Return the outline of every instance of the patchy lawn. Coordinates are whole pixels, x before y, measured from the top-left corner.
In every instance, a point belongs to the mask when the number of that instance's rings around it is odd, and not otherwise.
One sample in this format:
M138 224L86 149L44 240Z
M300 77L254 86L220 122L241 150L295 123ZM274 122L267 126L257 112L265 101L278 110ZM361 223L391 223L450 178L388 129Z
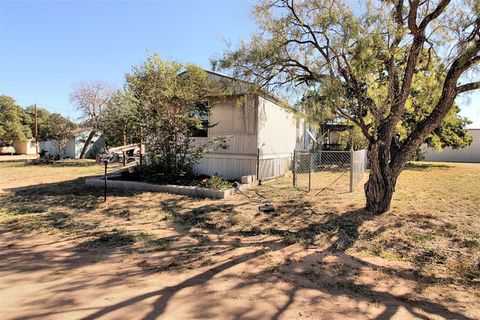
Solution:
M412 164L400 176L391 212L380 216L372 216L362 211L364 196L360 186L354 193L318 192L307 194L292 188L290 177L271 182L228 200L198 199L168 194L111 190L107 203L103 203L102 190L85 187L83 177L102 173L102 166L69 163L50 166L30 166L19 162L0 163L0 293L0 318L5 319L94 319L98 318L227 319L386 319L395 318L480 319L480 191L480 164ZM277 210L273 213L260 213L257 206L265 201L271 202ZM327 185L322 174L313 176L314 186Z

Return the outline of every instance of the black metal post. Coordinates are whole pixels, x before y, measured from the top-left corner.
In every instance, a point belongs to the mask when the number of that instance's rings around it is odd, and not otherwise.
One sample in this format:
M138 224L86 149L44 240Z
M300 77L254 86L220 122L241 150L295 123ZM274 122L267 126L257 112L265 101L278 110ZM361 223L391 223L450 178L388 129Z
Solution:
M140 159L140 166L144 165L143 164L143 129L144 128L140 127L140 156L139 161Z
M107 198L107 168L108 162L106 161L104 161L105 168L104 181L104 202L106 202Z

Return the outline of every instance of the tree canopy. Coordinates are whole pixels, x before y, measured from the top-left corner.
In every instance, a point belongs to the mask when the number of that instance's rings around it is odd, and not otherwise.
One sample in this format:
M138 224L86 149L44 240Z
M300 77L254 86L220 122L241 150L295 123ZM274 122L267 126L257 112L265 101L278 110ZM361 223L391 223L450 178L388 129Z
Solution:
M6 96L0 96L0 141L11 143L16 140L25 141L33 137L34 127L34 107L30 106L24 109L16 104L13 98ZM57 113L50 113L46 108L37 107L37 118L39 137L39 141L51 140L57 145L61 154L67 142L76 126L73 122Z
M18 106L13 98L3 95L0 98L0 141L11 143L16 140L25 141L32 138L32 132L29 127L25 120L27 116L24 110L19 106Z
M81 159L85 158L90 143L97 131L101 129L102 121L107 104L114 92L111 86L104 82L98 81L92 81L90 82L82 82L74 84L73 89L70 95L70 101L82 112L83 125L91 129L90 133L85 142L80 155Z
M143 125L144 117L141 106L130 91L117 90L108 101L102 119L101 129L107 140L108 145L115 146L136 142L140 140L140 129Z
M64 154L65 148L70 138L72 138L74 130L77 126L70 120L57 113L50 113L48 117L45 122L42 126L41 135L40 133L41 140L51 140L54 145L58 148L59 153L59 157L62 158Z
M462 132L454 131L464 119L455 119L454 101L457 96L468 91L479 89L478 66L480 59L480 2L473 0L402 0L366 1L353 8L340 0L262 0L255 6L254 13L260 32L214 61L214 66L231 69L235 75L250 79L273 90L281 88L295 92L316 88L323 104L335 114L355 123L369 143L368 152L371 167L369 180L366 186L367 210L381 214L389 209L397 178L406 163L425 140L437 145L438 133L444 134L449 130L462 137ZM444 120L450 123L439 130ZM458 144L459 140L443 142Z

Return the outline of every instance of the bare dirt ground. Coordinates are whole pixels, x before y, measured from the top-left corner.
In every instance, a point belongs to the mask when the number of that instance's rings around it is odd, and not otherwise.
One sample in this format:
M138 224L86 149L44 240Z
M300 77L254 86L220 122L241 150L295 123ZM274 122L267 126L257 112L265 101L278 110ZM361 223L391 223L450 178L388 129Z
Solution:
M102 173L102 168L88 163L47 166L30 166L19 163L1 163L0 169L0 319L428 319L480 319L480 192L480 166L467 164L432 165L416 164L407 168L401 175L391 212L380 216L371 216L362 210L364 198L361 188L352 193L306 194L292 188L288 177L269 183L229 200L198 199L159 193L111 191L107 203L102 202L101 190L87 188L83 182L85 176ZM274 213L259 213L258 204L268 200L277 208Z

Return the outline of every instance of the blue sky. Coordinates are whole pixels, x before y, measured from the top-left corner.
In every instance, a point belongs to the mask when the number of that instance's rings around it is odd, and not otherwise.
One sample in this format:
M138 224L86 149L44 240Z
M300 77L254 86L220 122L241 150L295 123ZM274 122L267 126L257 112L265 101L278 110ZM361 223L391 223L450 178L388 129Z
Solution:
M235 44L255 31L255 25L249 13L254 0L140 1L10 1L0 0L0 93L12 96L21 105L26 106L35 103L52 111L58 112L76 119L79 115L68 100L74 82L94 80L101 80L121 88L125 74L134 65L141 63L148 55L157 52L164 58L178 61L196 63L208 69L210 57L220 54L226 48L225 39ZM470 127L480 128L480 92L457 100L462 108L462 114L475 121Z
M250 17L251 2L238 0L210 1L8 1L0 0L0 93L12 96L21 106L36 103L53 111L57 111L75 118L78 114L70 103L69 98L73 83L85 80L102 80L119 87L123 85L125 73L130 71L132 66L141 63L148 55L158 52L163 58L195 63L209 69L209 57L221 53L225 47L225 37L235 43L243 38L247 38L256 28Z

